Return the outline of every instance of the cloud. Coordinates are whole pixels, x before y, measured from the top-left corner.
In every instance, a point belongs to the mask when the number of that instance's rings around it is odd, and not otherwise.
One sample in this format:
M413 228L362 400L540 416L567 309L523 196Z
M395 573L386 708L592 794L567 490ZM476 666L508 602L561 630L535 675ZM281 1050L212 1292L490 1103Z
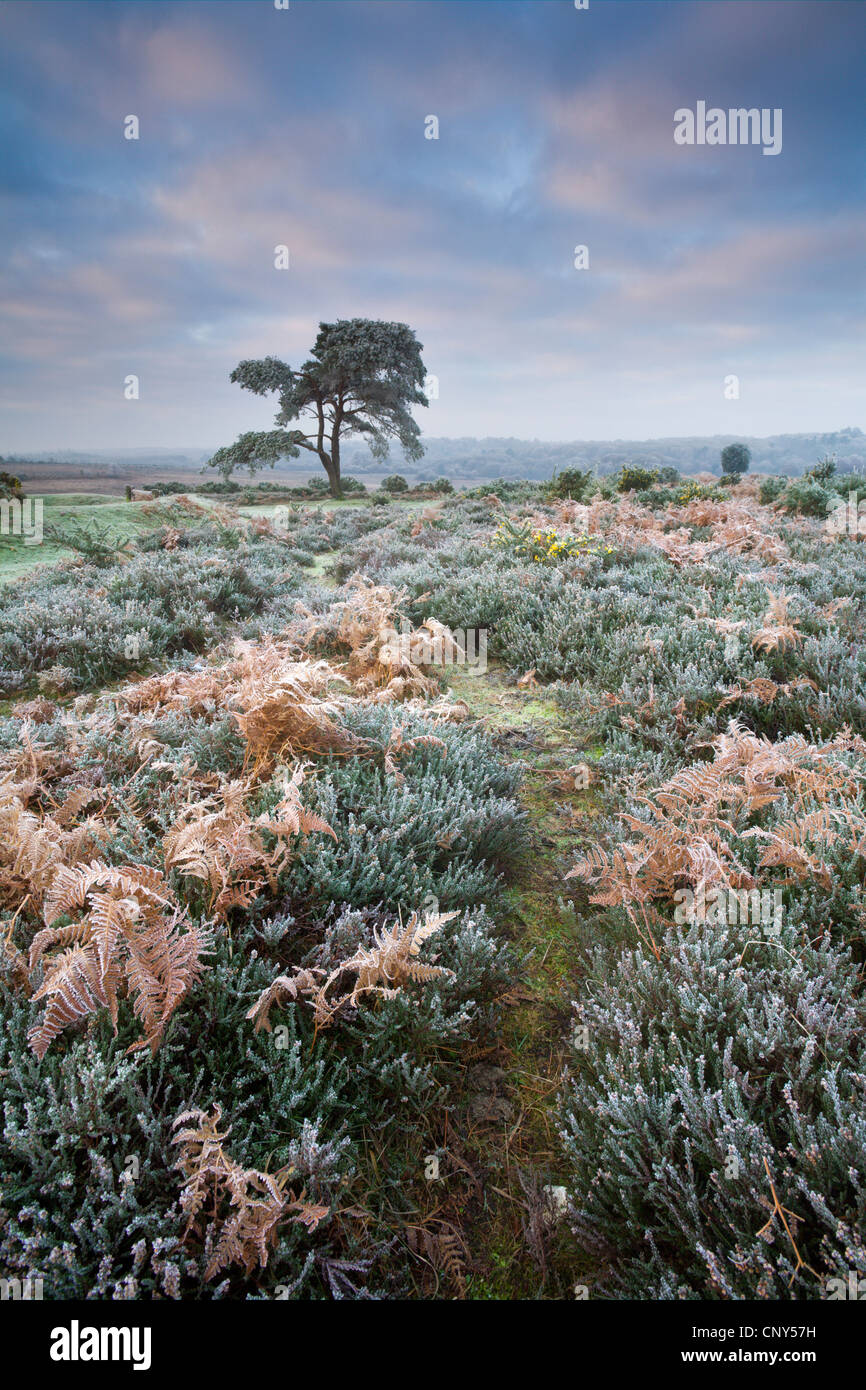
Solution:
M442 392L421 423L436 433L510 433L549 437L697 433L725 427L719 382L725 371L740 370L746 382L737 420L757 432L792 429L813 411L812 424L850 423L863 366L861 309L864 186L857 145L861 100L856 54L864 13L831 1L601 4L580 15L569 5L428 3L299 4L279 14L266 3L27 3L0 7L5 122L0 134L0 209L5 257L0 269L0 316L11 448L112 446L135 442L215 444L273 416L273 408L228 383L238 359L273 352L295 362L309 351L319 321L354 315L404 320L416 328ZM719 104L784 106L783 155L769 161L750 148L682 148L673 144L673 111L702 97ZM118 385L129 370L143 377L141 410L124 411ZM142 116L142 140L124 142L120 122L129 111ZM590 271L574 270L573 247L590 246ZM439 115L440 140L424 140L424 117ZM289 246L291 270L274 269L274 247Z

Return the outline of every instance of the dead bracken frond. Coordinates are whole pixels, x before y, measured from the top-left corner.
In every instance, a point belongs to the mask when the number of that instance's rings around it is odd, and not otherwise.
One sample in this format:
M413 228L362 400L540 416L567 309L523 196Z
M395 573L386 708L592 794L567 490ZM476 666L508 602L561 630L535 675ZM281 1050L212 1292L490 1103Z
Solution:
M28 900L37 911L58 867L75 864L92 857L106 837L106 827L96 820L90 818L74 828L65 828L65 822L74 818L71 807L61 809L56 817L40 815L25 808L35 785L18 783L7 777L0 781L0 906L17 909Z
M866 818L856 802L863 776L836 755L853 744L844 736L824 745L812 744L797 734L775 743L752 734L732 719L727 732L712 740L713 762L687 766L649 795L637 798L649 808L648 820L621 812L621 818L637 838L623 843L610 857L597 846L579 860L565 877L579 878L594 888L589 901L607 906L622 905L637 924L658 900L670 902L679 887L703 885L745 889L755 888L757 880L736 855L738 844L756 836L768 840L758 868L785 867L799 880L811 874L827 888L833 883L831 873L821 856L804 848L807 842L831 845L844 830L848 849L859 854L866 838ZM768 829L744 826L748 817L784 797L797 808L797 815Z
M818 687L814 680L808 677L803 677L781 684L764 677L755 677L731 688L717 708L721 709L740 700L753 699L764 705L772 704L778 695L788 696L800 689L811 689L817 693Z
M782 591L777 595L768 590L769 607L763 618L763 626L752 639L752 646L757 650L769 652L783 650L788 646L797 646L803 641L803 635L788 615L790 597Z
M357 694L379 703L388 703L418 696L435 696L439 686L424 673L426 668L461 658L459 648L450 630L433 617L426 618L419 628L413 628L400 609L408 594L405 589L395 591L356 573L347 581L348 597L330 605L328 614L320 617L303 610L291 631L302 644L307 645L325 640L346 650L345 673Z
M201 972L201 958L208 946L207 932L184 921L159 870L138 865L113 867L94 861L90 866L57 868L44 904L45 928L39 931L31 943L29 969L42 965L46 976L32 999L49 999L43 1019L28 1034L31 1046L40 1060L55 1037L68 1025L106 1008L116 1031L118 990L124 985L133 996L135 1013L144 1027L145 1039L138 1046L149 1045L155 1053L171 1015ZM68 926L54 926L63 915L74 918Z
M340 708L336 701L325 697L331 683L348 684L326 661L293 660L274 642L267 640L255 646L246 646L233 670L234 680L228 703L246 740L255 763L259 767L275 758L293 758L306 753L348 752L358 749L360 743L334 723Z
M186 808L164 838L165 867L202 881L210 891L209 911L223 921L233 907L247 907L267 883L275 891L278 874L289 858L291 841L305 833L320 832L336 837L334 830L320 817L304 809L299 792L307 770L301 764L282 780L282 797L270 815L264 813L252 820L244 804L252 789L252 779L237 779L224 783L218 792ZM267 848L265 831L276 841L275 847Z
M316 970L298 970L290 977L280 976L262 994L247 1013L247 1018L255 1021L256 1029L270 1030L270 1011L274 1005L306 999L313 1005L317 1028L325 1028L346 1007L356 1007L363 997L376 995L392 999L409 982L424 983L441 978L453 978L452 971L418 959L422 943L458 914L453 911L445 914L426 913L423 920L414 912L405 926L398 920L387 930L373 930L373 946L359 947L352 957L342 962L324 979L319 979L323 972ZM352 990L340 992L333 988L346 972L356 976Z
M200 1109L182 1112L172 1124L177 1131L172 1142L181 1147L175 1166L185 1178L179 1205L187 1217L186 1242L192 1236L203 1242L207 1262L203 1276L209 1281L232 1264L241 1265L249 1276L257 1267L264 1268L277 1240L279 1226L285 1219L300 1223L312 1232L329 1213L329 1207L307 1201L303 1192L296 1196L289 1187L290 1171L284 1168L272 1174L241 1166L226 1153L223 1146L232 1129L220 1131L221 1107L214 1103L212 1115Z

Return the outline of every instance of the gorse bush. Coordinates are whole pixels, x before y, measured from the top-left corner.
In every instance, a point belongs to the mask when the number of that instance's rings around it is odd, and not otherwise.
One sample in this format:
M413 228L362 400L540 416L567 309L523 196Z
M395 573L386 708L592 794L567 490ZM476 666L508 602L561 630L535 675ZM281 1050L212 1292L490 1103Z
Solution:
M787 486L788 480L782 477L769 476L761 480L759 487L759 499L762 504L769 504L775 501L784 493Z
M544 490L546 496L559 499L570 499L578 501L584 501L592 486L593 480L592 470L582 470L574 468L563 470L555 474Z
M639 490L651 488L659 479L658 469L647 469L636 466L627 466L622 468L616 479L616 487L621 493L633 490Z
M550 526L540 529L533 529L529 523L518 525L511 522L506 518L490 540L491 547L504 550L531 563L555 564L562 561L601 553L601 549L594 539L582 534L577 535L559 534L554 526ZM610 554L611 547L605 547Z
M702 484L690 479L683 482L673 493L672 499L678 506L684 506L695 500L705 500L718 501L723 499L724 493L714 485Z

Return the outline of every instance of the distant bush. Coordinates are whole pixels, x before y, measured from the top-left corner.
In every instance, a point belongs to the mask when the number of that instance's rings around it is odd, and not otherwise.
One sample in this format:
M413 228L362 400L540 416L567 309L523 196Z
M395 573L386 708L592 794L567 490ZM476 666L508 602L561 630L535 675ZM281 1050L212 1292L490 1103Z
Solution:
M448 478L442 477L434 480L429 486L433 492L441 494L450 494L454 493L454 487L452 482Z
M0 471L0 497L7 498L20 497L22 493L22 484L20 479L16 476L5 471Z
M726 481L730 483L737 483L741 475L748 471L751 458L751 451L747 445L740 443L734 443L723 448L721 452L721 461L722 471Z
M568 499L580 502L584 501L593 484L593 475L592 470L582 470L575 468L570 468L554 474L544 490L547 497L558 499Z
M771 476L762 480L759 486L759 501L765 505L770 504L778 499L786 489L789 480L783 477Z
M820 459L814 467L806 472L804 476L814 480L822 484L828 484L836 472L836 459L834 455L826 455L824 458Z
M505 502L523 502L537 499L541 497L544 484L529 480L516 480L497 478L466 491L465 497L471 500L494 496Z
M194 491L206 495L221 495L240 493L241 485L233 480L221 481L209 480L201 484L196 485L194 489L181 487L181 491ZM175 485L166 484L165 486L171 491L175 490Z
M650 488L658 481L659 475L657 469L649 469L633 466L624 466L617 476L616 483L617 490L621 493L634 490L644 490Z
M239 490L237 484L230 484L216 483L204 484L196 488L178 481L166 481L150 484L141 484L143 489L151 492L155 498L170 495L184 494L194 490L202 493L208 488L213 491L219 490L223 492ZM130 498L132 489L128 487L126 495Z
M665 486L676 486L681 480L681 472L676 467L669 465L665 465L658 470L658 479L659 483Z
M367 489L365 484L351 475L346 475L341 478L341 488L344 494L351 495L358 495L366 493Z
M386 477L381 484L381 489L388 493L401 493L409 490L407 480L402 475L397 474Z

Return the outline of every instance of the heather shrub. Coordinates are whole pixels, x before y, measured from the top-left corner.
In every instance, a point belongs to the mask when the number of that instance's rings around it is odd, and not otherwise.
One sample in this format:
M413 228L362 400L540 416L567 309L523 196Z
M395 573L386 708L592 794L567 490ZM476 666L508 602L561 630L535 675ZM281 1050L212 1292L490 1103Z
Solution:
M777 941L755 940L746 928L701 924L669 928L659 942L660 960L641 944L622 951L599 945L592 951L590 985L575 1008L577 1046L563 1100L562 1125L575 1230L602 1270L595 1295L617 1298L826 1298L828 1279L866 1271L862 1234L866 1203L860 1174L866 1129L861 1100L866 1073L865 1008L856 972L844 947L832 944L820 914L803 918L792 912ZM773 1191L789 1215L786 1233L774 1202Z
M0 1154L4 1209L0 1217L0 1261L7 1272L43 1276L47 1298L281 1296L321 1297L330 1286L329 1262L364 1261L377 1287L400 1286L400 1261L388 1258L393 1211L407 1208L406 1183L427 1108L448 1098L447 1050L491 1026L493 1001L509 977L511 965L482 912L449 925L439 955L457 978L433 984L420 997L386 1000L379 1009L364 1009L338 1030L318 1036L303 1008L289 1006L274 1014L274 1033L256 1033L245 1015L252 1001L284 967L286 940L304 960L328 960L328 949L367 942L378 915L346 910L306 926L300 951L295 933L245 927L223 934L202 985L174 1021L158 1055L122 1055L136 1033L122 1014L117 1040L104 1020L36 1064L23 1036L31 1011L19 996L1 987L6 1023L0 1041L0 1063L4 1068L4 1133ZM392 1157L375 1191L367 1176L360 1191L373 1219L335 1228L329 1217L313 1234L286 1222L267 1268L249 1277L236 1268L209 1282L194 1251L180 1244L186 1222L178 1205L180 1178L172 1166L171 1124L180 1111L217 1101L231 1118L231 1156L260 1171L294 1163L310 1197L327 1206L348 1205L362 1166L364 1133L373 1129ZM347 1296L363 1296L368 1279L363 1268L356 1287Z
M515 800L521 770L501 764L486 736L473 725L436 721L421 710L355 701L342 714L343 727L360 741L358 757L314 757L307 769L303 805L328 819L338 839L311 832L273 878L217 922L203 974L171 1017L157 1053L126 1053L141 1033L128 998L120 1001L115 1037L106 1010L63 1030L40 1063L27 1043L35 1011L17 976L34 928L8 911L0 960L5 1129L0 1145L0 1262L9 1276L43 1277L47 1298L369 1297L406 1292L405 1259L393 1240L394 1220L413 1211L412 1187L422 1171L428 1117L452 1105L456 1050L494 1035L501 997L515 971L510 952L496 939L485 902L496 900L500 878L524 840L524 817ZM106 865L162 865L169 832L187 803L191 769L211 787L239 775L247 749L232 713L206 702L202 708L157 709L138 729L116 721L104 702L93 719L73 724L49 706L34 738L50 773L53 804L90 789L113 809L99 852ZM289 1167L320 1215L312 1229L285 1219L265 1267L232 1264L218 1277L207 1276L208 1246L187 1232L171 1130L179 1112L217 1105L231 1128L227 1146L233 1162L258 1173ZM303 998L273 1007L271 1033L256 1030L248 1011L277 978L295 970L331 971L359 950L374 950L377 930L437 904L456 910L436 937L434 976L397 994L349 1007L333 1027L322 1029ZM172 869L168 886L196 924L208 915L208 895L198 878ZM248 816L271 814L286 790L280 768L250 792ZM0 718L0 751L14 757L20 749L21 717ZM316 612L333 596L306 590L307 609ZM385 763L400 736L407 742L397 765Z
M307 803L337 831L337 841L311 836L289 870L285 891L322 903L333 901L367 905L383 901L408 911L431 895L444 911L493 901L501 868L523 846L524 816L513 801L521 773L494 760L487 737L462 725L441 725L435 731L446 747L419 745L401 760L402 783L384 770L382 757L322 760L307 791ZM346 728L384 749L395 724L401 725L406 740L431 731L423 716L365 704L347 715Z
M226 623L263 618L282 609L288 596L298 592L299 576L283 545L263 538L235 548L214 542L171 550L143 550L127 562L96 566L64 564L34 574L14 586L0 587L0 692L10 693L25 686L41 672L56 666L68 668L70 689L85 690L126 676L143 662L206 650Z

